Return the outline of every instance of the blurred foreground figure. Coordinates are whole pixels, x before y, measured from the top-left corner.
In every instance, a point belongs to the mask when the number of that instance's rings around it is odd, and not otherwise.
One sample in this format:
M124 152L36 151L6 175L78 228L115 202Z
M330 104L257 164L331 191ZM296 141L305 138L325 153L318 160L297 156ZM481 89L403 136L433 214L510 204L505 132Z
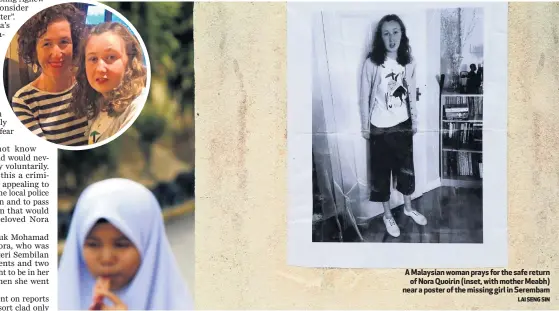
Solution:
M166 235L160 206L152 192L138 183L125 179L115 178L98 182L86 188L79 198L73 216L59 268L59 310L111 309L126 310L193 310L193 303L187 286L183 280Z

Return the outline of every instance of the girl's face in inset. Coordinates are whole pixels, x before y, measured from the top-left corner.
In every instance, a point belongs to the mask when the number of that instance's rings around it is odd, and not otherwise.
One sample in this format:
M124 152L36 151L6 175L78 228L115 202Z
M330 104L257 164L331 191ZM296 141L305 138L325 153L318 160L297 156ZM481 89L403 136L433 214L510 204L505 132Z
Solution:
M85 48L86 74L89 83L93 89L105 96L111 91L117 88L123 80L126 70L128 62L128 57L126 53L126 48L124 40L119 36L111 32L106 32L99 35L94 35L90 37Z
M389 21L382 24L381 31L382 37L385 47L387 51L392 53L397 52L401 41L402 32L399 23L395 21Z
M38 62L43 74L53 79L64 78L65 75L71 74L73 51L73 44L70 23L64 19L54 20L49 26L48 24L46 32L37 41L36 49Z
M139 251L131 241L115 227L106 221L95 225L86 238L83 248L83 254L84 260L89 271L94 278L103 277L110 279L110 290L118 290L129 284L134 277L140 266L141 262L141 257Z

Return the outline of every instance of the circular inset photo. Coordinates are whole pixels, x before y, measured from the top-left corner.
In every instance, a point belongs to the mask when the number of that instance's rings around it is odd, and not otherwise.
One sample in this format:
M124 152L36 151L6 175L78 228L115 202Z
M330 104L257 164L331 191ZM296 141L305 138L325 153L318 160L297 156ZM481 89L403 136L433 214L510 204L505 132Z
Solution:
M30 132L62 149L71 150L84 150L103 145L115 139L130 127L142 111L148 96L151 81L150 62L144 42L132 24L122 15L106 5L90 1L55 4L33 15L18 29L7 50L4 65L4 82L6 95L13 111L19 120Z

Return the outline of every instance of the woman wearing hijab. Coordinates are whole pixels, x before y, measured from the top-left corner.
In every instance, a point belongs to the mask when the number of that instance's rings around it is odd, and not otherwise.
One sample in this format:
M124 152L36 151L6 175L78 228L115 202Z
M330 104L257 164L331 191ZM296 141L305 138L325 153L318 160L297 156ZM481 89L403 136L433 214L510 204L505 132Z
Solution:
M183 281L166 235L160 206L153 194L143 186L130 180L116 178L98 182L85 189L78 200L59 267L59 310L110 309L127 310L193 310L193 304L186 286Z

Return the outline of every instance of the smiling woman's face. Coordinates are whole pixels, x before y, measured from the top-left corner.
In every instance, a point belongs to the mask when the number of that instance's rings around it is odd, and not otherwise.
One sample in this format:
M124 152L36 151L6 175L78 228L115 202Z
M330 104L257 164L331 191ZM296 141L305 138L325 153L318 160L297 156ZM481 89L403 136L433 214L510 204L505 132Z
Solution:
M123 79L126 70L128 59L126 52L126 47L123 39L119 36L111 32L106 32L99 35L94 35L90 37L85 48L86 75L89 83L93 89L104 95L118 87Z
M141 258L138 250L132 242L119 230L111 224L107 222L103 222L95 225L86 238L83 248L83 254L84 260L89 271L94 278L103 277L110 279L110 289L114 291L122 288L131 282L139 268L141 263Z
M70 23L64 19L60 19L54 21L48 25L46 32L37 41L36 49L38 62L43 74L46 75L55 80L71 74L73 51L73 44Z

